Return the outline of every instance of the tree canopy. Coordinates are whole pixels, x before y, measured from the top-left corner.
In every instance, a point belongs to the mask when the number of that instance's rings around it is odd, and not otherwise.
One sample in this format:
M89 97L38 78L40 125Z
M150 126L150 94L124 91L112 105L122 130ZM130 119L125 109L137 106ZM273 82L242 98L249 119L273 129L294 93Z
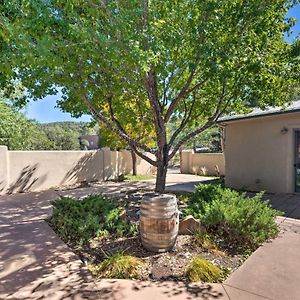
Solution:
M28 119L21 113L16 111L2 100L0 98L0 145L5 145L11 150L43 150L46 148L51 148L51 143L45 134L38 126L34 121Z
M92 126L88 123L80 122L54 122L50 123L38 124L39 127L47 137L51 145L47 150L80 150L79 137L83 135L90 134L97 134L97 129Z
M0 23L2 44L0 49L2 53L3 75L2 81L7 83L16 78L21 81L31 96L39 99L61 88L63 95L59 103L60 107L76 116L88 113L124 140L140 156L157 167L156 191L164 191L167 164L178 149L195 136L214 124L223 113L243 112L254 106L263 107L286 104L290 99L291 89L299 80L299 39L292 44L285 42L284 35L288 33L295 20L286 18L287 9L299 1L277 0L184 0L67 0L50 0L44 1L24 0L2 1ZM151 136L155 147L150 147L126 130L126 124L139 124L143 128L152 125ZM178 127L168 135L167 128L168 122L177 122ZM155 160L149 158L143 152L155 154Z

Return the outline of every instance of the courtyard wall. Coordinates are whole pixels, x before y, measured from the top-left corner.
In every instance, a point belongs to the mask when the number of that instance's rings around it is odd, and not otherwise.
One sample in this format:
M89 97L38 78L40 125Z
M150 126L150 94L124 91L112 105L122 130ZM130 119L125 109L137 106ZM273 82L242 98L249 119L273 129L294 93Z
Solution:
M181 170L181 173L190 174L194 174L206 176L221 176L225 175L225 161L223 153L195 153L191 150L183 150L181 153L181 162L180 166Z
M84 151L9 151L6 146L0 146L0 194L33 191L38 191L61 186L68 186L83 182L103 181L111 179L115 179L122 174L126 175L132 173L132 161L130 151L112 151L108 148L103 148L98 150ZM143 159L137 158L137 171L139 175L146 175L155 173L155 168Z

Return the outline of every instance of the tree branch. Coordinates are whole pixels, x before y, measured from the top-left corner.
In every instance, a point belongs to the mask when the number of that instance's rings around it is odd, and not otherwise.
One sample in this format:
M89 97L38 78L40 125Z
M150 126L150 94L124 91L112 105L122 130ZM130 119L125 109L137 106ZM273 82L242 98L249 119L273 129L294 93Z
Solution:
M185 110L185 114L180 125L173 134L169 142L170 147L174 142L177 137L184 128L186 125L190 120L191 115L195 104L196 99L194 95L193 101L188 113Z
M122 132L127 135L126 131L125 130L117 118L115 117L114 112L112 105L112 101L111 97L108 97L108 99L109 109L112 121L116 124L117 128Z
M204 84L209 80L207 79L204 80L198 83L193 87L186 91L186 95L187 95L191 93L202 86Z
M143 153L138 150L137 149L136 147L132 146L132 149L135 153L136 151L136 154L149 163L154 166L157 167L157 162L153 160Z
M207 121L204 125L200 127L195 129L188 134L183 137L175 146L170 154L168 160L172 159L181 146L187 142L195 136L202 132L213 125L213 124L217 122L218 119L221 115L226 109L230 101L233 97L229 97L226 102L225 106L221 109L223 103L226 96L225 89L225 83L223 86L222 93L218 101L217 106L214 113L213 114Z
M140 148L147 152L151 153L156 155L156 150L152 149L149 147L143 144L138 142L119 129L113 126L113 124L102 114L97 111L97 110L88 99L86 95L83 95L82 100L85 103L92 114L97 120L102 122L105 126L111 130L128 143L131 147L136 148ZM156 161L152 161L151 164L155 165Z
M148 95L154 116L154 122L156 133L157 139L157 143L159 147L164 145L166 143L165 138L166 140L165 133L165 123L162 114L162 108L159 101L158 97L156 81L156 75L155 71L152 67L148 74L147 73L144 77L144 82Z
M192 71L189 76L187 80L187 81L184 86L180 91L178 95L172 101L166 113L165 118L164 118L166 123L168 122L179 101L181 98L185 96L185 94L189 87L194 77L194 71Z
M202 132L211 126L216 121L213 121L209 119L203 126L194 130L188 134L178 142L169 155L169 156L168 160L170 161L174 156L181 146L198 134Z

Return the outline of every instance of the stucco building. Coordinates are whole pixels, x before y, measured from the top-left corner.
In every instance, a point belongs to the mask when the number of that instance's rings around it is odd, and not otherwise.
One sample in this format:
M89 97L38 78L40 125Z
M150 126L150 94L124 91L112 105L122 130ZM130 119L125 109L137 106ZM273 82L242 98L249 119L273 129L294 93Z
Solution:
M225 160L225 182L227 186L252 191L259 191L264 190L269 192L286 193L300 192L300 100L283 110L280 108L274 108L263 111L256 108L251 114L227 116L220 119L219 124L223 129L223 137Z

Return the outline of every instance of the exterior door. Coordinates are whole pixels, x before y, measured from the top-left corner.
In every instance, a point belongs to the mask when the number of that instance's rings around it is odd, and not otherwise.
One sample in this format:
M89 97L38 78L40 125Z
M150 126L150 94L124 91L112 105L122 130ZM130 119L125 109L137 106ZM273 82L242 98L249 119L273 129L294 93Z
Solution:
M295 192L300 192L300 130L296 130L298 131L295 131L295 161L294 165L295 175Z

